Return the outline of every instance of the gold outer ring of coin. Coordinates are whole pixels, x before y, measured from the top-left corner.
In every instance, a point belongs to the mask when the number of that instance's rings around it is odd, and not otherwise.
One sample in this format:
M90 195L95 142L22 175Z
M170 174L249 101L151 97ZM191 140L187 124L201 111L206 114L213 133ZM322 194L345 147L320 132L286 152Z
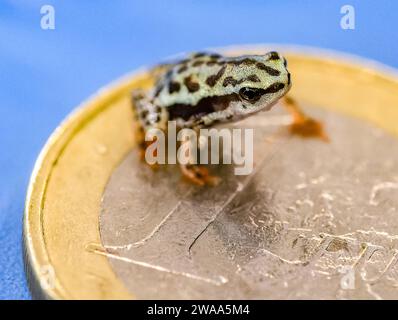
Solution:
M134 145L130 104L130 93L133 88L151 86L152 80L144 70L128 76L100 91L81 106L56 129L39 155L32 174L27 194L24 219L24 256L28 283L34 298L60 299L134 299L134 295L128 291L112 269L107 257L89 252L90 247L100 246L99 217L101 197L107 182L114 169ZM280 50L287 57L294 84L291 93L297 100L369 121L398 137L398 75L394 70L374 62L321 50L277 45L265 45L252 47L226 48L222 49L226 54L235 55L253 53L263 53L272 49ZM362 108L352 108L358 104Z

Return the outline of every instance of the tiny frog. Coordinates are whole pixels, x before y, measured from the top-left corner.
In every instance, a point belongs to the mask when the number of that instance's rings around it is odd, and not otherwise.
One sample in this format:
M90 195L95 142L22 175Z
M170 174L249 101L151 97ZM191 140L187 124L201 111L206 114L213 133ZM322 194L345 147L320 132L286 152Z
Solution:
M191 128L196 130L223 122L237 121L263 110L269 110L280 98L284 97L291 87L291 76L287 68L287 60L277 52L273 51L262 55L248 55L236 57L227 57L214 53L198 53L192 54L187 58L172 64L161 65L153 69L155 80L154 87L147 91L139 90L133 91L132 97L133 107L141 129L141 137L140 146L144 152L147 145L143 137L148 129L157 128L166 131L168 121L176 121L178 128ZM211 184L215 181L205 168L193 165L181 165L182 174L198 185ZM297 134L311 121L317 126L318 124L298 110L293 100L289 98L287 105L294 115ZM310 131L306 128L303 132Z

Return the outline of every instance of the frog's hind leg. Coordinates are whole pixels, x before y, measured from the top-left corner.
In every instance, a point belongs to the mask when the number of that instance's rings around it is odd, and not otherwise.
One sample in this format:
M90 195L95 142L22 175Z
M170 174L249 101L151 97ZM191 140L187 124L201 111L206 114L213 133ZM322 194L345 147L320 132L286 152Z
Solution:
M290 132L291 134L300 136L304 138L318 138L327 142L329 141L328 135L325 133L323 125L320 121L310 117L303 112L295 100L288 96L283 97L283 104L292 115L293 117L293 123L289 127Z
M141 161L145 161L145 155L147 148L156 140L148 141L145 140L145 136L146 132L152 128L158 128L162 127L159 122L162 120L161 110L153 105L150 100L147 99L144 91L139 89L132 92L132 106L135 117L136 123L136 138L137 144L139 148ZM151 165L152 168L157 168L157 165Z
M142 120L144 111L146 109L143 102L145 98L145 92L140 89L136 89L132 91L131 100L132 104L131 104L134 116L134 123L135 139L137 143L138 147L140 151L140 157L142 161L145 157L146 144L145 139L145 132L143 122Z

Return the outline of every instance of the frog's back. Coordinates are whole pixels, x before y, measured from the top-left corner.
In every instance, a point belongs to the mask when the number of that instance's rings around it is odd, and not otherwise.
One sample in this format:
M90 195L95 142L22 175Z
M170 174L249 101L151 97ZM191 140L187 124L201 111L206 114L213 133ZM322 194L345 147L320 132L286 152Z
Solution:
M183 60L169 66L165 71L165 72L161 78L160 76L153 93L154 103L163 107L167 107L176 104L188 104L193 105L209 93L206 89L209 85L205 82L209 75L216 74L224 64L225 59L221 56L217 54L196 53Z

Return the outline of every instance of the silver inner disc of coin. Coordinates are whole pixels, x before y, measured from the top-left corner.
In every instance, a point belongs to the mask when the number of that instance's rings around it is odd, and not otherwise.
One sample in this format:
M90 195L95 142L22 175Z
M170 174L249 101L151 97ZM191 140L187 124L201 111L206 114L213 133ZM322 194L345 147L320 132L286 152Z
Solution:
M255 169L250 176L235 176L232 165L221 165L211 169L223 179L217 187L198 187L183 181L176 165L153 170L139 159L137 150L133 150L114 171L104 192L100 216L100 231L102 243L114 272L136 298L145 299L295 299L398 298L398 218L398 139L367 122L315 108L305 108L310 114L324 123L330 142L292 137L286 131L286 116L278 106L268 113L261 113L233 126L255 129L254 150Z

